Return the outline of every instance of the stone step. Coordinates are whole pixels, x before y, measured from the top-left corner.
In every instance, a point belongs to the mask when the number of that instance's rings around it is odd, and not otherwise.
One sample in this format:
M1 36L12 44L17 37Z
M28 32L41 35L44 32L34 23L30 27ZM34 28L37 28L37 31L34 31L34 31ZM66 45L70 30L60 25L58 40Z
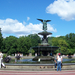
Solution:
M43 68L37 69L25 69L27 68L23 69L21 69L17 68L19 69L15 69L9 68L11 69L7 68L1 68L0 70L10 70L8 71L12 70L16 70L27 71L56 71L58 69L54 68L51 68L47 69ZM75 70L75 68L65 68L67 69L63 68L60 70Z

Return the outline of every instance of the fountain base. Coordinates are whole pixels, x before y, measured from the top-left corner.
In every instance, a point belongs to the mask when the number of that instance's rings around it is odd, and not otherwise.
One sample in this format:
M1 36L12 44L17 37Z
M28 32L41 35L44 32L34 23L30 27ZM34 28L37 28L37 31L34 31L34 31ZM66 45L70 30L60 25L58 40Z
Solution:
M54 60L54 57L52 56L37 56L32 59L34 61L38 61L40 58L40 61L47 61Z

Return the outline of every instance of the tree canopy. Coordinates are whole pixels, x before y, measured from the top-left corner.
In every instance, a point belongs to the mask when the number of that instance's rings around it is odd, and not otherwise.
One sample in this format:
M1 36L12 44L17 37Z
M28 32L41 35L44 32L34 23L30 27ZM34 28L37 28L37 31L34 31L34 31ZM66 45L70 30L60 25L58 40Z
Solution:
M29 53L30 51L31 53L30 48L34 46L38 46L39 44L39 42L40 44L42 40L41 39L37 34L31 34L27 36L22 36L18 38L14 36L10 36L5 38L3 38L1 32L0 35L0 51L2 51L4 53L10 54L14 54L19 52L24 54L25 55ZM56 46L60 47L60 50L62 54L67 54L65 55L70 54L74 54L75 52L75 34L73 33L71 33L64 36L56 37L48 37L48 42L50 46ZM54 52L56 53L60 52L59 51L59 49ZM36 51L32 50L32 54L33 53Z

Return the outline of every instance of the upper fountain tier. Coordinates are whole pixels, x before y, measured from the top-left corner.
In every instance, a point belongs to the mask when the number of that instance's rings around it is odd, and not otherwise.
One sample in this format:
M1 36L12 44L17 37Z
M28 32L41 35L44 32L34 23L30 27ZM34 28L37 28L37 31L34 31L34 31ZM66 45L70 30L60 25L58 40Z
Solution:
M38 34L43 36L42 41L43 42L39 45L42 46L49 46L48 41L48 40L47 36L52 34L52 33L45 31L39 33Z
M49 35L52 35L52 33L50 32L44 31L37 34L45 36Z

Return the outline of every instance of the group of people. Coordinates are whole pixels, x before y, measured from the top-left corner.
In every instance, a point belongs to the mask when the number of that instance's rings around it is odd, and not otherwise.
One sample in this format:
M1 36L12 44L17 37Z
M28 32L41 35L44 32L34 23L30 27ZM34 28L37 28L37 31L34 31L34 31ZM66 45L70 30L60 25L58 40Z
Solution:
M15 53L15 57L19 56L21 59L23 56L23 54L19 53Z
M54 62L55 60L55 69L57 65L57 71L60 70L61 72L62 63L62 59L63 59L60 52L59 54L58 52L57 57L56 55Z
M15 63L19 60L21 60L19 59L23 57L23 54L19 53L15 53Z

